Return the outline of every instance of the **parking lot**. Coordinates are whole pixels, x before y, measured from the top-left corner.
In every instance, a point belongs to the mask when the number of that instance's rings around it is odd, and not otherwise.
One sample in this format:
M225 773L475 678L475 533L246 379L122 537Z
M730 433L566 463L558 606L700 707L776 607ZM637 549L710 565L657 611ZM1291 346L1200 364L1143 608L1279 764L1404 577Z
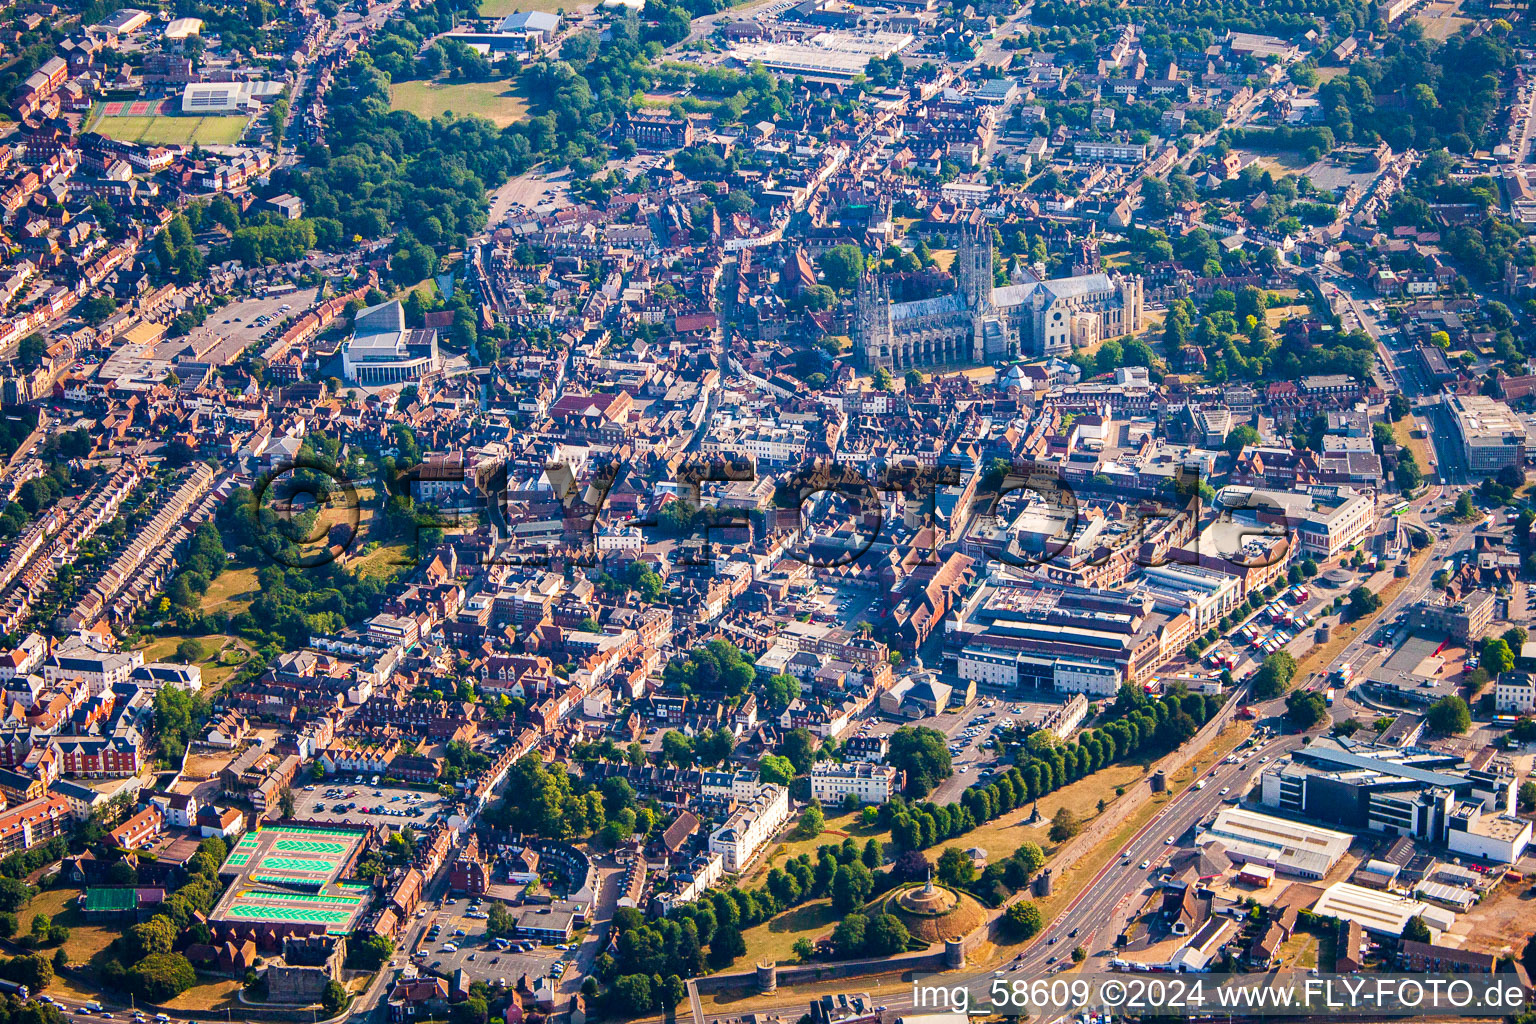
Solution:
M284 318L308 309L314 304L316 289L304 288L289 294L239 300L213 311L205 321L188 336L187 347L208 348L207 336L212 335L219 339L203 358L216 364L228 362L237 356L248 346L262 339L264 334L275 329Z
M408 824L420 829L431 823L442 812L444 800L434 792L370 785L365 778L361 782L339 781L334 776L321 783L309 783L293 789L296 817L370 824L397 829Z
M870 718L860 725L859 735L888 735L905 725L921 726L936 729L948 737L954 774L935 790L930 799L941 802L956 799L963 789L990 774L1000 751L986 746L997 729L1007 721L1017 725L1034 720L1060 706L1060 701L1026 701L994 695L978 694L977 700L966 708L912 721L897 721L884 716Z
M421 969L451 977L455 970L462 969L473 980L483 980L490 984L515 985L521 976L535 977L549 974L557 960L575 956L575 949L561 951L551 946L536 946L526 952L518 952L515 943L511 949L499 952L493 948L485 933L486 919L465 916L476 911L466 900L461 898L435 912L435 920L442 927L437 939L429 942L424 935L413 960ZM451 945L458 948L451 950L445 948Z

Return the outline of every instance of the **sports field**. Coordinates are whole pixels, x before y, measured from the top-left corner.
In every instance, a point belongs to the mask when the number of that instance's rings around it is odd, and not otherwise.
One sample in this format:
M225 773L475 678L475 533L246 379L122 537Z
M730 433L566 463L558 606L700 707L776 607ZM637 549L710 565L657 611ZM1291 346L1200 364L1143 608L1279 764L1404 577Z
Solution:
M510 14L528 11L538 11L548 13L558 13L562 8L568 11L574 10L576 6L565 0L480 0L480 14L484 17L503 17Z
M239 141L249 118L242 116L182 116L175 100L160 100L108 101L99 104L93 109L88 119L89 130L119 141L156 145L231 145Z
M527 99L516 86L503 81L475 82L412 81L391 85L391 109L408 111L427 120L450 112L459 117L474 115L489 119L496 127L501 128L526 119L529 107Z
M243 836L220 869L221 876L236 876L210 920L325 925L328 932L348 932L366 904L367 887L336 881L366 837L366 832L319 825L274 825Z

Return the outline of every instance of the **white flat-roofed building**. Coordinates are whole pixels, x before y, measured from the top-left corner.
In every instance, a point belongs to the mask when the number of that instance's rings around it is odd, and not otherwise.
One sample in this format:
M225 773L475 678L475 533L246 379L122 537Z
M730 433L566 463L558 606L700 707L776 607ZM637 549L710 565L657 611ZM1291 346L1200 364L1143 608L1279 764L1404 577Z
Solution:
M759 62L769 70L785 74L851 78L864 73L871 59L885 60L913 46L916 37L905 33L873 32L859 33L827 31L819 33L801 42L744 44L733 49L732 56L745 67Z
M263 104L270 101L280 94L283 87L281 83L265 81L248 82L216 82L190 83L182 93L181 114L206 116L250 114L260 109Z
M143 10L132 8L124 8L115 12L102 21L92 26L88 32L121 35L132 34L147 25L151 19L151 15Z
M189 38L200 34L204 24L202 19L190 17L173 19L163 32L163 38L169 41L183 41Z
M1470 473L1481 475L1489 475L1506 466L1523 466L1527 432L1525 424L1504 402L1482 395L1457 395L1449 398L1446 404L1463 448Z
M1219 841L1233 861L1254 862L1270 866L1281 872L1305 878L1321 879L1327 875L1348 850L1353 837L1346 833L1320 828L1231 806L1219 812L1215 821L1196 838L1199 846Z
M498 31L509 34L521 34L536 38L542 42L547 42L558 31L561 19L558 14L539 11L522 11L507 16L499 23Z
M765 782L750 799L741 803L725 822L709 835L708 852L720 854L726 873L738 873L744 869L767 842L787 820L789 815L789 794L786 787Z
M1311 910L1319 917L1332 917L1357 923L1363 930L1376 934L1400 937L1408 922L1416 917L1422 917L1429 928L1443 931L1454 923L1454 914L1428 905L1418 900L1345 882L1339 882L1327 888Z
M891 765L866 762L849 763L817 762L811 770L811 796L825 804L841 803L850 793L865 804L882 804L889 800L900 786L901 773Z
M1465 801L1458 805L1450 816L1447 844L1452 851L1501 864L1516 864L1524 854L1532 839L1532 822L1509 814L1486 814L1481 804L1471 801Z
M1147 145L1143 143L1134 143L1127 141L1107 141L1079 140L1073 143L1073 156L1079 160L1138 163L1146 159Z

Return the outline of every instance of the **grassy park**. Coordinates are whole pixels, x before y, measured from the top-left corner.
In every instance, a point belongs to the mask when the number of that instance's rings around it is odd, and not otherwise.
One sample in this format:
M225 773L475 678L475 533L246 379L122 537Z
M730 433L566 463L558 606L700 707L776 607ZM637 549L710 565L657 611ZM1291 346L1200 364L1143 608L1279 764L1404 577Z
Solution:
M450 113L456 116L480 116L501 128L526 119L529 107L527 99L518 86L504 81L476 82L452 82L434 80L402 82L391 86L391 109L407 111L427 120Z

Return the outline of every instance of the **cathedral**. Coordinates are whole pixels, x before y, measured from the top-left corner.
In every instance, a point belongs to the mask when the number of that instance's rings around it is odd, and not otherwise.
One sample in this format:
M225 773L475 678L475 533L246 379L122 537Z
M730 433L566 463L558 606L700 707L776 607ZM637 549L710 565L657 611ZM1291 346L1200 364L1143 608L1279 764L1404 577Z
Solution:
M1092 273L1045 281L1034 280L994 287L994 258L988 226L964 229L952 268L957 286L952 294L892 304L888 286L871 272L861 277L856 297L854 343L868 369L879 367L899 371L914 367L1067 355L1074 349L1143 329L1143 285L1139 275Z

